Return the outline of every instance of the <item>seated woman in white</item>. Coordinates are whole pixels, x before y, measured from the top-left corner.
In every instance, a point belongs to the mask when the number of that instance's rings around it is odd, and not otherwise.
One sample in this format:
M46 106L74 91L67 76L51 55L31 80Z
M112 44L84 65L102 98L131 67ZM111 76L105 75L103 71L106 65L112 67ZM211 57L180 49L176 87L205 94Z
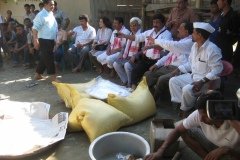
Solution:
M96 57L103 53L105 51L106 51L108 45L112 34L112 28L110 20L106 17L103 17L99 19L99 29L98 29L96 37L92 45L92 49L89 53L90 60L93 65L95 66L98 73L102 73L103 69L102 70L102 66L96 59Z

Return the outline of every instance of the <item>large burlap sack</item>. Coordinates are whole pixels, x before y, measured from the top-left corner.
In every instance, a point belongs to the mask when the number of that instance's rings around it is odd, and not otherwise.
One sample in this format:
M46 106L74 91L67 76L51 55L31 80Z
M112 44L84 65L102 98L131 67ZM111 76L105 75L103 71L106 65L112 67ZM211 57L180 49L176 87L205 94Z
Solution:
M126 97L123 97L112 94L109 94L107 99L108 103L109 104L117 109L122 112L126 114L134 120L129 123L129 124L133 124L142 120L146 118L155 114L156 112L156 107L154 99L148 88L146 80L145 76L142 81L141 81L134 92L130 95Z
M90 96L86 93L83 91L85 87L83 84L82 87L79 92L75 87L75 85L65 83L61 83L53 82L51 83L55 86L60 97L64 102L66 106L66 107L70 108L74 108L78 103L78 101L82 98L89 98ZM83 92L80 92L81 91Z
M69 131L78 131L82 129L84 129L84 130L88 136L91 142L96 138L99 136L109 132L112 132L117 130L121 127L131 122L131 118L130 118L125 114L119 111L113 107L104 102L100 100L85 98L83 98L73 110L69 116Z

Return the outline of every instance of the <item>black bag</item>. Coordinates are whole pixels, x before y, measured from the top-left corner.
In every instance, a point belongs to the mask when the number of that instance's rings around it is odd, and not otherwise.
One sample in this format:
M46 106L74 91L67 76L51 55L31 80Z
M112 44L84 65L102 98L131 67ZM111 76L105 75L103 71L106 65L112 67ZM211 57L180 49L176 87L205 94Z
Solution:
M108 45L106 44L99 44L101 45L96 45L94 49L98 51L103 51L107 49Z

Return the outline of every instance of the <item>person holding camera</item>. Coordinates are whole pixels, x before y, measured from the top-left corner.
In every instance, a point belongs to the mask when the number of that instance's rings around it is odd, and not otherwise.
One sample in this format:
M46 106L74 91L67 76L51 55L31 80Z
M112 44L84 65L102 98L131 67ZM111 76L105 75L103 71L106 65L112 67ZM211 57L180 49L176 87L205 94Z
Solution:
M199 97L195 106L197 109L179 124L173 131L169 133L168 137L157 151L146 156L143 160L157 160L161 158L168 147L176 141L180 136L187 145L204 160L216 160L224 158L231 159L235 160L240 159L240 121L234 120L223 120L219 119L215 120L209 118L207 114L206 103L209 100L219 100L223 99L221 93L217 91L210 91L200 96Z

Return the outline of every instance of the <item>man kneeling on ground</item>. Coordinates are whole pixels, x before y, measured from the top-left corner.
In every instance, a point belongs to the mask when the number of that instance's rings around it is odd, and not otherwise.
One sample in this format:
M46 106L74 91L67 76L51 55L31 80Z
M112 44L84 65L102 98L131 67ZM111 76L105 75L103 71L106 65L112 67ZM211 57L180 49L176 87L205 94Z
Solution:
M196 153L204 160L217 160L222 158L233 159L235 160L240 159L240 121L230 120L211 120L207 115L206 108L206 104L207 100L217 100L222 99L220 92L215 91L211 91L201 96L197 99L196 108L198 109L191 114L178 126L170 133L165 141L161 147L155 152L146 156L144 160L158 160L162 157L165 150L181 136L185 143Z

